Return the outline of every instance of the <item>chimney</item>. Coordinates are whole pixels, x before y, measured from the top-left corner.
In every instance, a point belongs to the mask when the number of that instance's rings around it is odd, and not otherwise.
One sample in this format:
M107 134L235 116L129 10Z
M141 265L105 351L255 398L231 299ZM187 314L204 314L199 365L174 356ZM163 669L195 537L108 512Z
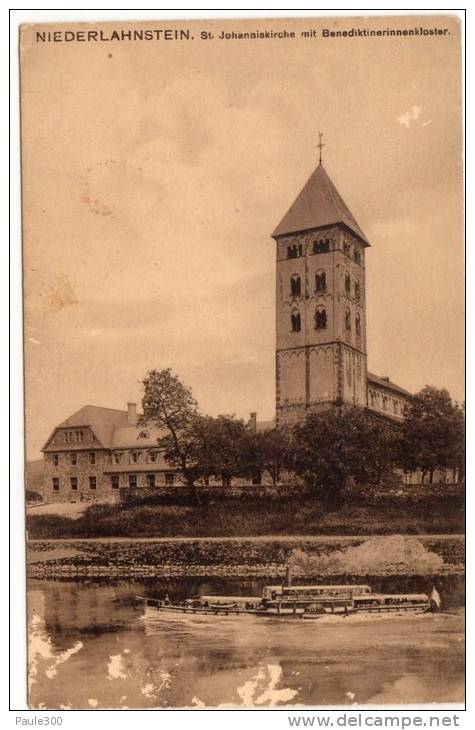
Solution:
M256 433L257 429L257 413L255 412L251 412L250 415L249 423L249 427L252 432Z
M136 426L138 422L137 409L137 404L135 403L129 403L131 402L127 403L127 418L129 425L134 426Z

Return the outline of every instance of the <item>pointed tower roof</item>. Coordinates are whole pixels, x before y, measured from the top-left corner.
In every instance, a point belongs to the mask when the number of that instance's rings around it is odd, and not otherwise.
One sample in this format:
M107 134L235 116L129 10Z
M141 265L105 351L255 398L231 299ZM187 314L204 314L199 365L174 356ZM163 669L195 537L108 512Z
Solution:
M342 223L352 230L362 241L367 247L369 242L331 180L321 163L315 170L298 196L272 235L276 237L287 234Z

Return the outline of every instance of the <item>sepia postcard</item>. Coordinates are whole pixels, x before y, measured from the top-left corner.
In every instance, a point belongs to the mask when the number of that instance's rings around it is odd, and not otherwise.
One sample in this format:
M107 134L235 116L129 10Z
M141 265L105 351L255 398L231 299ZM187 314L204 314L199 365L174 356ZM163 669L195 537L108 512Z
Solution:
M464 259L461 24L456 14L332 17L30 24L20 27L21 124L26 450L25 481L27 577L28 706L37 710L235 709L465 707L465 519Z

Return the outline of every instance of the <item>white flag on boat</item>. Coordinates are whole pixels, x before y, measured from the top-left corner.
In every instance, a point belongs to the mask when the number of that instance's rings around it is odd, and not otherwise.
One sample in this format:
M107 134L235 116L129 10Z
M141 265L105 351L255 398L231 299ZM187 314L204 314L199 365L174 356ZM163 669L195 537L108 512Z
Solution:
M432 591L430 595L430 601L434 603L437 608L441 607L442 600L441 602L441 597L435 586L433 586Z

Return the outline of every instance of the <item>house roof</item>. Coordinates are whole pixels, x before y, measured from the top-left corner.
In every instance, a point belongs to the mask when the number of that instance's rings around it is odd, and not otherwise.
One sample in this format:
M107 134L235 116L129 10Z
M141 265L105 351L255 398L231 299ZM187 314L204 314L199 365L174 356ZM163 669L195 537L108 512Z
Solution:
M323 167L319 165L312 174L302 190L286 214L272 234L275 237L310 229L318 228L339 223L344 224L354 232L362 241L365 245L370 246L369 242Z
M161 429L147 425L141 425L135 426L127 425L129 426L117 428L114 433L111 447L115 449L126 448L146 448L158 447L158 440L164 437L167 433L166 429Z
M95 406L90 405L86 405L78 411L61 423L57 428L88 426L92 429L96 437L102 445L107 448L111 448L115 430L128 425L128 415L126 411Z
M397 392L408 397L412 397L412 394L408 391L399 386L393 382L387 377L378 376L372 373L368 372L367 377L368 383L372 383L380 387Z

